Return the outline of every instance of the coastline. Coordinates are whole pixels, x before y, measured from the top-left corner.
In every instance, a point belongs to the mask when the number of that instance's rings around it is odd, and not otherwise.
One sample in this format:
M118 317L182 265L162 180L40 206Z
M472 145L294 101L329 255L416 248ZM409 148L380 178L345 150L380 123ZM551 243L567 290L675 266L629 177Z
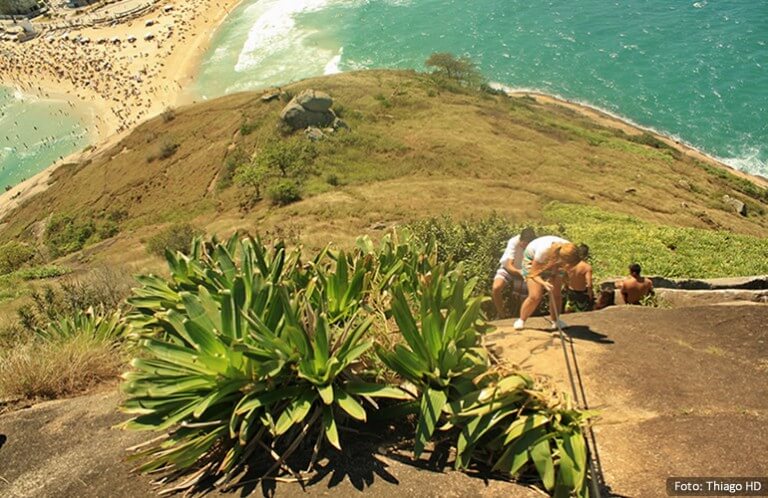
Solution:
M529 91L508 91L509 95L518 97L527 96L534 98L539 104L564 106L585 116L604 126L621 130L628 134L637 134L648 133L661 140L675 149L688 156L748 180L761 187L768 188L768 179L740 171L693 147L651 129L645 128L604 111L588 105L571 101L555 96L539 92ZM50 178L55 170L63 164L85 160L92 155L97 154L113 145L134 128L121 133L113 135L90 150L75 153L52 165L24 182L20 183L9 191L0 194L0 223L20 203L46 190ZM196 57L191 62L199 64L200 58ZM190 65L184 69L188 71L194 65Z
M649 134L662 141L671 147L687 156L715 167L723 169L736 176L746 179L763 188L768 188L768 178L758 175L745 172L735 168L691 145L647 127L642 126L604 110L588 104L573 101L557 96L536 91L507 89L503 88L509 96L520 97L533 97L538 103L550 105L558 105L577 112L607 127L621 130L630 135Z
M137 125L158 115L167 108L193 102L185 93L187 85L194 80L204 53L207 49L216 31L230 13L243 0L201 0L189 10L181 12L190 18L189 24L179 30L177 43L165 52L161 51L162 45L158 43L156 50L142 53L141 62L143 67L152 66L162 68L151 81L152 86L135 96L137 102L147 102L132 120L120 120L120 113L115 112L115 103L121 99L112 92L100 92L89 86L79 86L47 74L12 74L0 70L0 85L7 87L42 100L52 100L70 103L81 110L85 108L89 118L88 132L91 138L89 146L49 165L38 173L0 194L0 222L20 203L45 190L54 171L64 164L83 161L112 147L133 130ZM134 22L143 25L150 19L162 25L164 17L175 15L174 11L161 13L154 9L128 23L102 28L88 28L71 32L72 37L76 32L93 39L130 36ZM41 37L24 44L45 44L45 36ZM129 54L148 47L127 46ZM165 22L169 26L174 27L173 22ZM0 53L4 42L0 42Z

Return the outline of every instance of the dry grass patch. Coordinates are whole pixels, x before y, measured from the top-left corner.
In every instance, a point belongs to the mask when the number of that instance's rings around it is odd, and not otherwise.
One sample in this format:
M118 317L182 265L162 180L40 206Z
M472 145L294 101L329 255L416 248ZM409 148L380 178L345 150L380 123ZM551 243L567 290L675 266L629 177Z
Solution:
M50 399L71 395L85 391L103 382L117 378L125 364L120 351L116 344L106 343L92 338L80 336L62 342L33 342L6 352L0 358L0 396L5 398Z

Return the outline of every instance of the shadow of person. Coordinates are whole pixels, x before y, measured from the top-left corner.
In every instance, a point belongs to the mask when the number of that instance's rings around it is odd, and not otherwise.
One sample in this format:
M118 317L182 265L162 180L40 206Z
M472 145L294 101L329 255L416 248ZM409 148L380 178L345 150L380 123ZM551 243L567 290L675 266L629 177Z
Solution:
M7 437L5 434L0 434L0 449L2 449L3 445L6 443L8 438Z
M592 330L589 326L576 325L574 326L570 326L564 330L565 333L569 338L574 339L594 342L602 344L614 344L614 341L604 334Z

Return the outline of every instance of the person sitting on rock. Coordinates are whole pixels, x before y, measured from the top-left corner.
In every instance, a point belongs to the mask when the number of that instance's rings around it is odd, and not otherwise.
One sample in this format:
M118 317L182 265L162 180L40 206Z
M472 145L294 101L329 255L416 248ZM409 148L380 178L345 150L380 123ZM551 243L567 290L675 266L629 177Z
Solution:
M641 267L638 263L634 263L629 266L630 276L626 278L622 281L617 283L617 287L620 288L625 304L639 305L645 297L653 294L653 282L648 278L641 276Z
M574 266L567 271L566 302L566 309L573 311L591 311L594 307L594 296L592 276L592 265L587 261L589 257L589 246L582 244L578 246L580 261Z
M529 243L524 253L522 272L528 288L528 295L521 308L520 318L516 320L513 326L515 330L523 330L526 321L538 307L545 292L550 292L554 302L554 307L550 304L551 329L566 328L567 324L557 318L556 311L562 308L562 298L563 272L568 270L579 262L579 254L575 245L565 239L554 236L544 236L536 239Z
M494 278L492 290L492 295L493 301L498 317L503 318L505 314L505 307L503 292L506 287L511 284L513 293L517 299L527 294L527 289L522 274L523 253L530 242L536 238L533 228L525 227L520 234L509 239L505 250L500 259L500 267L497 271Z

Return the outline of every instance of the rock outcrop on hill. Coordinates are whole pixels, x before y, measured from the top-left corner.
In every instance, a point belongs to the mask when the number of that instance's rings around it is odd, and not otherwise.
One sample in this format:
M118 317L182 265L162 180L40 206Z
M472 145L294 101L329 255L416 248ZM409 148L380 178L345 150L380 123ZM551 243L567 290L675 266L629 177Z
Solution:
M310 127L325 128L333 125L337 115L332 111L333 100L329 95L323 92L308 89L301 92L289 102L281 112L280 116L281 120L294 130L304 129Z
M745 203L735 198L725 194L723 197L723 202L730 207L741 216L747 216L747 207Z

